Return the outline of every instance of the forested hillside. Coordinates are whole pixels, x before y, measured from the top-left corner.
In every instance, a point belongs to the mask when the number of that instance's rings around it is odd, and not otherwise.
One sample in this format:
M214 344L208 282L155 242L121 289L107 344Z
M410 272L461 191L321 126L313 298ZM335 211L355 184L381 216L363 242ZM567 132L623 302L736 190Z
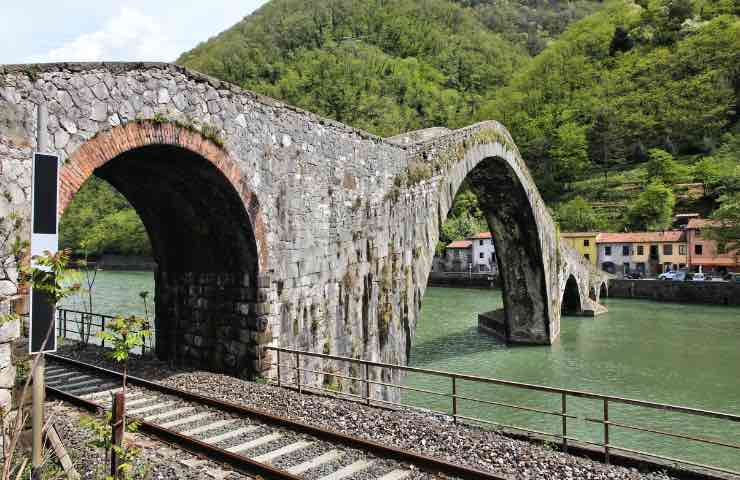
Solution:
M546 199L564 229L606 228L611 229L665 228L674 209L712 212L722 202L737 201L740 167L737 110L740 87L740 3L736 0L631 0L557 2L541 0L273 0L235 26L184 54L177 63L383 136L431 126L459 127L482 119L497 118L510 128ZM445 241L484 227L475 197L465 190L441 235ZM64 243L74 238L63 233Z

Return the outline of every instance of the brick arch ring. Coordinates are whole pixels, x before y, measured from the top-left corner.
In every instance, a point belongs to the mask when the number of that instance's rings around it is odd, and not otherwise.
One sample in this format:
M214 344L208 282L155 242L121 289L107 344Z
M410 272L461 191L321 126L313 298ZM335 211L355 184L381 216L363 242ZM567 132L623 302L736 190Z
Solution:
M197 154L217 168L233 188L243 203L250 222L257 246L259 268L263 271L267 268L268 254L268 246L266 240L266 226L257 196L249 187L242 172L237 163L224 148L204 136L196 130L171 123L157 123L149 121L134 121L100 132L73 152L61 168L60 177L58 216L61 216L77 192L96 169L126 152L147 146L158 145L176 146Z

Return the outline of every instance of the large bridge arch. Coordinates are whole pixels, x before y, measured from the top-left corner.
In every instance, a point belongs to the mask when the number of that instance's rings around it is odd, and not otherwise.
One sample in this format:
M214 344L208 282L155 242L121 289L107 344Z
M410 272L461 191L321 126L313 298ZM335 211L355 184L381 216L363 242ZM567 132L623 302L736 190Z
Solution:
M258 311L258 276L267 258L267 243L257 241L264 227L257 197L245 184L240 169L223 148L194 129L171 123L136 121L101 132L72 152L60 171L60 217L84 182L93 174L106 180L127 198L140 217L149 235L158 269L155 274L156 351L159 358L239 374L255 372L254 363L259 354L250 339L265 329L266 319Z
M499 122L490 121L477 124L455 132L414 145L410 149L409 169L419 169L419 163L427 164L433 173L428 183L436 186L437 215L427 214L427 218L418 218L417 222L427 222L432 242L428 244L428 258L432 257L440 226L452 206L457 191L467 178L479 198L479 204L494 235L499 270L502 280L504 308L493 316L503 323L500 330L505 331L506 340L514 343L549 344L558 336L560 321L560 296L552 298L551 289L558 287L557 253L553 246L556 242L556 229L530 175L507 130ZM431 269L431 263L426 263L420 277L426 279ZM411 196L419 195L413 190L426 188L422 186L410 186Z

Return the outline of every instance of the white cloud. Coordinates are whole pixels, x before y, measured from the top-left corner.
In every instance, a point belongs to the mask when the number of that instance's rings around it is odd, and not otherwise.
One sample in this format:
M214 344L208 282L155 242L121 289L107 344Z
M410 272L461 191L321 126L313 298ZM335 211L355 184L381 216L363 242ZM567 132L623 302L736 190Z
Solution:
M117 15L106 21L102 29L89 33L82 33L74 39L41 55L35 55L28 60L29 62L112 61L174 61L181 52L159 23L153 18L143 14L138 10L128 7L123 7Z

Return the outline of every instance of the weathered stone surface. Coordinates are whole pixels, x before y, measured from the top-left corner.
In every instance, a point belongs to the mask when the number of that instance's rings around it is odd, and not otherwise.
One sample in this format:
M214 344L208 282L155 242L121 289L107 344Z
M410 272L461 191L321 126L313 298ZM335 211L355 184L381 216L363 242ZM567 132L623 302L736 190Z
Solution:
M17 319L16 321L8 322L5 323L0 326L0 344L10 342L14 340L20 336L20 323ZM0 362L0 366L2 365Z
M8 366L4 368L0 368L0 389L10 389L14 386L15 382L16 372L16 367L12 365L8 365Z
M562 296L570 275L576 277L580 309L588 306L590 289L604 279L577 255L560 244L554 224L507 130L496 122L485 122L460 130L434 129L406 134L389 141L173 65L159 64L59 64L34 67L35 83L28 82L27 66L0 72L0 114L13 120L0 123L0 159L3 169L2 185L12 185L12 203L27 214L29 206L30 153L35 137L35 99L56 89L54 102L74 104L56 114L60 124L51 128L56 150L65 162L61 173L60 212L92 172L110 182L130 200L149 230L159 268L156 278L157 349L160 357L248 376L270 364L262 346L272 344L394 363L406 363L441 225L462 182L468 177L478 194L505 264L498 266L504 278L505 313L509 341L547 344L558 336ZM321 367L313 359L305 367Z

